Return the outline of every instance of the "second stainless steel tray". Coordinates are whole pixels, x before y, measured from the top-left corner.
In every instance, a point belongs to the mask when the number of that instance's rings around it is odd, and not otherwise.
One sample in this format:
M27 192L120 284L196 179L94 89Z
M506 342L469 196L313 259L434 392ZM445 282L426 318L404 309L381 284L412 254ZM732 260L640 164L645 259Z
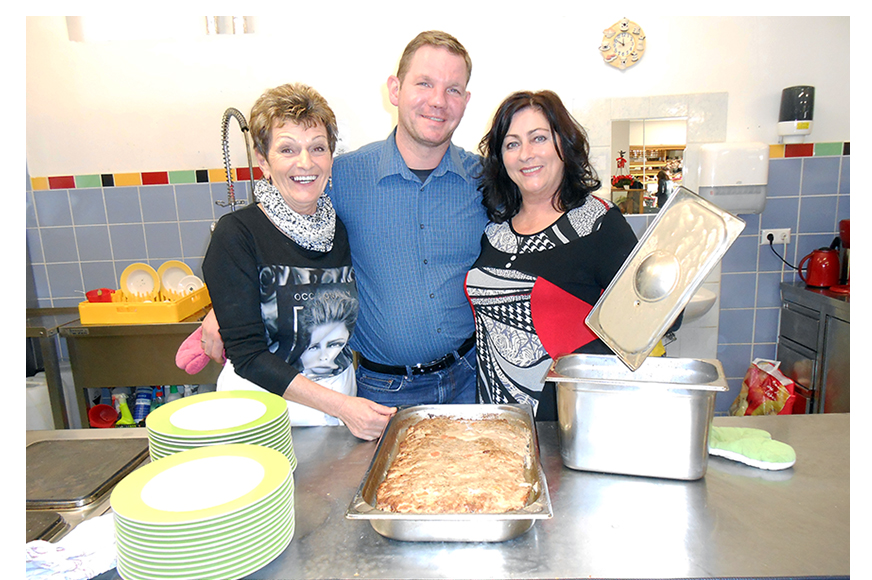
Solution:
M539 458L538 439L532 414L526 405L477 405L430 405L410 407L397 412L385 429L369 467L346 513L346 518L367 520L379 534L392 539L414 541L487 542L504 541L518 536L529 530L537 519L552 518L551 500ZM519 422L530 430L532 459L528 475L533 486L529 503L524 509L500 514L417 514L395 513L375 508L377 488L385 476L396 454L398 445L409 428L422 419L436 416L444 416L461 419L507 419Z

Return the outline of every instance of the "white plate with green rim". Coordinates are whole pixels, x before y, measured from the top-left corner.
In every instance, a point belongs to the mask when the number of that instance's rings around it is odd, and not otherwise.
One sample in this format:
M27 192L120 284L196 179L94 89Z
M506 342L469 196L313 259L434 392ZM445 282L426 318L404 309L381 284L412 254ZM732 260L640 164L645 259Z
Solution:
M238 559L245 554L253 554L267 546L276 538L293 531L294 525L293 518L285 518L282 525L276 524L272 528L260 530L245 536L241 536L219 547L193 547L186 553L178 552L172 553L158 549L150 552L141 550L137 551L130 549L129 543L120 545L117 549L131 565L144 569L172 570L181 568L218 566L225 563L229 563L234 559Z
M119 552L117 561L119 572L123 578L141 578L173 578L177 579L188 578L203 580L210 578L238 578L249 574L263 567L284 551L293 539L295 528L291 526L277 534L266 543L233 553L227 558L223 558L220 562L213 560L211 564L198 565L194 564L181 564L175 567L170 566L142 565L130 561L123 552Z
M166 524L193 523L233 514L264 500L280 488L293 473L286 455L270 448L257 445L234 444L195 448L177 453L140 467L120 481L111 494L110 501L113 511L125 519L143 523Z
M153 432L179 438L207 438L259 429L275 421L281 420L282 416L287 414L287 404L283 398L271 393L260 391L215 391L182 398L163 405L146 416L146 427Z
M192 448L207 445L257 442L269 440L285 440L290 441L292 438L290 424L275 423L267 429L246 432L241 434L226 435L199 439L185 439L169 437L152 432L147 433L150 442L183 448Z
M210 535L220 530L224 533L230 533L246 525L252 525L252 520L267 520L275 514L293 510L294 497L293 490L279 496L254 508L223 519L212 519L194 524L183 526L175 524L159 525L154 524L150 525L127 521L120 518L115 518L117 532L128 537L136 536L144 540L148 538L170 538L182 541L189 539L197 542L201 537Z
M292 439L289 431L280 431L276 433L260 436L235 438L229 441L223 441L219 440L199 442L195 444L185 443L181 443L177 441L168 441L154 437L149 436L149 445L156 446L165 450L181 451L201 447L228 444L252 444L289 447L292 443Z
M116 539L125 545L124 550L130 554L159 552L167 557L171 557L198 552L218 550L238 541L266 531L284 527L292 519L296 517L293 509L280 510L275 509L267 515L254 521L244 521L233 526L219 527L213 530L191 532L181 535L173 533L145 532L126 529L119 525L116 529Z
M118 537L119 550L123 551L130 561L143 566L175 566L185 563L195 564L215 562L229 554L239 550L244 546L262 545L275 536L294 526L294 515L291 513L279 514L272 520L258 527L249 526L250 529L231 534L225 539L209 543L179 547L175 545L176 541L145 542L137 538Z
M262 500L244 508L223 516L210 518L195 522L173 523L145 523L124 518L115 513L116 528L127 530L147 532L155 532L167 534L180 534L207 533L219 526L232 525L238 522L243 522L252 517L256 518L273 509L279 509L289 505L293 505L294 491L292 480L288 479L282 486L278 493L272 494Z
M291 426L289 417L285 414L252 428L239 432L220 433L206 432L199 435L192 435L178 436L153 429L147 423L147 433L150 438L157 438L165 441L183 444L194 444L206 442L221 441L231 442L235 439L246 437L255 437L265 434L280 432L290 432Z
M287 543L283 546L278 546L272 553L267 553L260 558L206 574L201 571L185 572L178 574L164 574L156 575L152 573L138 573L128 568L120 560L118 566L118 572L124 580L154 580L158 578L164 578L178 580L225 580L229 578L243 578L261 569L278 557L286 549Z
M291 430L291 422L285 418L280 419L266 423L255 428L239 432L206 435L199 437L178 437L174 435L170 435L149 429L145 430L148 434L149 438L180 445L200 445L217 441L232 443L243 438L249 438L260 437L277 433L289 433Z
M279 496L271 498L248 509L222 518L215 518L192 524L144 524L137 522L133 522L116 517L116 530L125 535L150 535L180 539L188 537L207 535L219 529L224 530L231 530L239 526L245 525L252 520L268 518L273 512L293 510L294 497L293 488L285 491Z
M192 449L219 445L223 445L226 443L216 443L212 445L184 446L168 445L149 440L149 449L152 459L155 460L177 453ZM259 445L271 448L277 450L287 457L291 464L292 472L296 466L296 460L292 443L287 437L285 440L261 441L240 442L240 444L246 444Z
M287 547L295 532L294 527L290 526L262 542L250 545L245 545L243 549L232 551L219 559L213 558L204 562L179 563L178 565L166 565L156 559L150 564L142 564L131 560L124 555L120 554L129 568L133 569L143 574L150 574L154 577L161 578L174 577L178 575L193 574L197 579L214 574L219 571L244 565L249 565L276 551L280 551Z

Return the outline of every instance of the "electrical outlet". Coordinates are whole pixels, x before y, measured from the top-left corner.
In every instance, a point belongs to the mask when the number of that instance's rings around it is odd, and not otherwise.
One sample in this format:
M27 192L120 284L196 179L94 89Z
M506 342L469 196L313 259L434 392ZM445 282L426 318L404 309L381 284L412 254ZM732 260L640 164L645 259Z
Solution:
M768 237L771 233L773 237L773 244L786 244L790 243L790 235L791 231L789 227L782 229L762 229L760 245L769 245L769 241Z

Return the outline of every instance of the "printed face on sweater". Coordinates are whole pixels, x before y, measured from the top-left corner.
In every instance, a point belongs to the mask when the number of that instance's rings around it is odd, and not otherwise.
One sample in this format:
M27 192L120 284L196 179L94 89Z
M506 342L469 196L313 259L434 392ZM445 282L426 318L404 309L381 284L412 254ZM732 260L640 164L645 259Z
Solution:
M330 150L326 129L319 124L309 128L292 122L288 122L280 126L274 126L271 133L268 158L264 159L260 152L256 153L259 165L264 173L278 190L289 207L299 214L311 215L315 213L318 198L324 192L331 174L333 158Z
M299 357L304 369L303 374L310 377L328 376L337 369L336 359L347 343L350 336L349 330L343 320L318 325L311 329L311 337L309 346Z

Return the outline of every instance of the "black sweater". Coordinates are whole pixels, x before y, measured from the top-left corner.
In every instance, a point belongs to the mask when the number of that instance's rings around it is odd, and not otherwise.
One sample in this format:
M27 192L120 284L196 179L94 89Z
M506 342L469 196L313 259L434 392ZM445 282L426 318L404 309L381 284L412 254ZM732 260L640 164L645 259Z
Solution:
M258 205L253 204L222 217L217 224L203 263L203 271L228 358L237 374L271 392L282 395L289 384L302 369L299 357L309 345L309 329L303 321L303 312L322 299L327 289L333 290L330 296L344 295L354 306L353 316L345 321L350 335L356 322L357 297L346 229L337 217L333 248L327 253L306 250L285 235L267 218ZM351 362L351 352L347 344L335 361L343 371Z

